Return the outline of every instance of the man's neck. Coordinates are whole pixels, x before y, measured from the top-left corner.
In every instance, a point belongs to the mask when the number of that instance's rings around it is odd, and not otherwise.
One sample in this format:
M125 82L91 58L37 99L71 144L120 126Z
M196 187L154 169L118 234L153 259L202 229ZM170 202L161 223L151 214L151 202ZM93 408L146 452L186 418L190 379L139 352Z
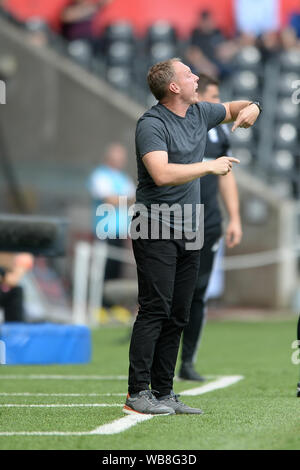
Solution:
M175 114L176 114L181 117L185 117L186 115L186 113L190 105L186 104L186 103L170 101L161 101L160 104L164 106Z

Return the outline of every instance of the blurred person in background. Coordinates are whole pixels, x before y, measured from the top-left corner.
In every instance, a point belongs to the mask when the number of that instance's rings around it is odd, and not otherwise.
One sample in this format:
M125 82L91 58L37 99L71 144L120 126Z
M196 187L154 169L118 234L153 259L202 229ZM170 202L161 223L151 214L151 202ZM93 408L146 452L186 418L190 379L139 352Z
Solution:
M300 0L298 10L292 13L290 18L289 25L292 27L296 34L298 39L300 39Z
M279 31L270 31L263 34L256 39L255 45L258 47L262 54L262 58L265 62L269 60L277 57L280 53L289 51L293 49L298 51L300 48L300 41L297 37L296 31L290 26L284 28Z
M227 40L222 33L217 27L212 13L208 10L203 10L199 15L197 27L191 32L190 44L186 52L186 58L196 73L206 73L213 77L218 77L227 75L233 72L231 62L238 50L236 42Z
M235 14L236 26L238 34L236 40L241 47L254 46L258 47L262 54L262 58L264 62L277 57L281 52L293 49L299 49L300 43L297 37L297 14L291 18L289 26L281 29L280 22L280 5L279 0L235 0L234 8Z
M93 2L90 0L71 0L63 10L61 16L61 25L62 35L68 40L84 39L93 41L92 27L93 21L95 17L101 9L103 7L113 0L100 0Z
M289 26L285 28L280 32L280 34L281 50L286 51L288 51L292 49L300 51L300 40L297 36L297 32L296 31L292 26Z
M279 15L279 0L235 0L234 7L235 18L237 31L241 33L245 33L257 37L269 31L278 31L280 26Z
M183 332L182 342L181 363L179 377L183 379L201 381L205 379L195 371L194 365L205 320L206 301L205 296L222 233L222 218L217 195L220 191L229 219L225 235L227 248L232 248L240 243L242 236L242 229L239 208L239 201L237 185L232 171L226 175L218 176L213 174L204 176L200 179L201 199L201 204L204 204L204 244L200 252L200 265L197 282L191 306L189 322ZM208 133L206 146L203 161L214 160L222 156L232 156L230 149L227 126L223 124L211 129ZM199 74L198 91L199 101L214 103L220 103L219 82L204 74Z
M119 207L119 200L120 196L127 196L128 207L133 203L135 195L135 184L125 170L128 160L127 149L121 144L116 142L109 145L105 152L104 159L104 163L93 170L88 181L88 189L92 199L93 237L97 240L100 231L101 238L106 240L109 246L113 247L122 248L126 248L126 239L120 238L120 236L126 236L128 232L128 227L129 223L127 211L127 207ZM105 281L121 278L122 262L118 260L108 258L105 269ZM114 206L115 211L113 215L109 214L105 218L106 225L103 227L100 220L104 220L104 216L96 216L97 207L102 204L109 204ZM104 300L104 309L102 309L100 314L104 322L107 317L107 308L112 309L112 305ZM118 309L114 308L114 313L121 315L120 306Z
M23 288L19 284L22 279L28 270L32 269L34 260L33 256L26 253L15 255L2 253L0 257L0 307L4 312L4 322L24 322L24 303Z
M271 58L276 57L281 50L280 29L279 0L235 0L234 5L234 10L237 34L236 40L239 44L241 48L252 46L257 47L261 52L263 62L267 61Z

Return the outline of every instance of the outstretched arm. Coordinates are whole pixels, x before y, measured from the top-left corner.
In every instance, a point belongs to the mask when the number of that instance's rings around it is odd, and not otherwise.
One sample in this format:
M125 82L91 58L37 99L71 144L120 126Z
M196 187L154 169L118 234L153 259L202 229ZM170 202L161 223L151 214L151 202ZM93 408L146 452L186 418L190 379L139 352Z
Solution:
M143 162L148 172L157 186L172 186L184 184L191 181L208 174L225 175L232 169L232 162L239 163L239 160L231 157L221 157L213 161L202 162L187 164L178 164L168 163L168 153L164 151L154 151L146 154L143 158Z
M226 114L223 123L235 122L231 132L234 132L237 127L249 128L255 123L260 113L260 110L257 104L253 103L249 101L235 101L231 102L223 103L226 110Z

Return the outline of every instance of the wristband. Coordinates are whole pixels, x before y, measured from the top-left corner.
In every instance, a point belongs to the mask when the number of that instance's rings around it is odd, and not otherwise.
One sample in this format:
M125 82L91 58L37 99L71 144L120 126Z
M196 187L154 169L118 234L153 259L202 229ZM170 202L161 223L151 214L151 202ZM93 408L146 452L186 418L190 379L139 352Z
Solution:
M252 102L251 102L249 106L253 104L255 104L258 108L261 115L262 110L262 106L261 106L260 102L256 101Z

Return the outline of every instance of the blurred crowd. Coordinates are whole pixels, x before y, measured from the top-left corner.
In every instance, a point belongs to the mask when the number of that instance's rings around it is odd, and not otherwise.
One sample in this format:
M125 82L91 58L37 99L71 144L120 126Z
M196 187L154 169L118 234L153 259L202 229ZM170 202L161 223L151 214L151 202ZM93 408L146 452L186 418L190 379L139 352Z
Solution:
M283 51L291 49L300 49L300 0L298 9L291 13L287 23L283 26L280 17L280 4L286 0L234 0L233 9L235 28L234 34L229 37L220 29L212 11L207 8L198 12L198 16L195 20L195 28L191 30L189 38L184 41L184 48L180 50L185 61L189 63L195 73L205 73L216 78L223 78L234 72L234 58L244 46L256 46L261 52L263 60L267 60ZM95 2L88 0L70 0L62 10L59 19L60 25L59 30L60 34L68 43L79 39L90 43L93 52L105 56L107 43L106 30L96 36L93 32L93 23L96 16L102 13L100 11L115 0L99 0ZM47 41L47 26L42 19L35 18L28 22L28 32L30 40L37 45L44 45ZM4 10L8 0L0 0L0 5ZM171 24L170 26L173 30L174 38L178 34Z
M235 0L235 10L236 33L234 37L227 39L218 27L212 14L207 10L200 12L197 27L192 31L189 44L186 50L186 58L193 67L194 71L199 73L203 72L211 76L221 78L234 72L233 59L243 47L255 46L260 50L263 60L267 60L283 51L291 49L300 49L300 1L299 5L299 11L292 14L288 26L281 27L278 12L278 0Z

